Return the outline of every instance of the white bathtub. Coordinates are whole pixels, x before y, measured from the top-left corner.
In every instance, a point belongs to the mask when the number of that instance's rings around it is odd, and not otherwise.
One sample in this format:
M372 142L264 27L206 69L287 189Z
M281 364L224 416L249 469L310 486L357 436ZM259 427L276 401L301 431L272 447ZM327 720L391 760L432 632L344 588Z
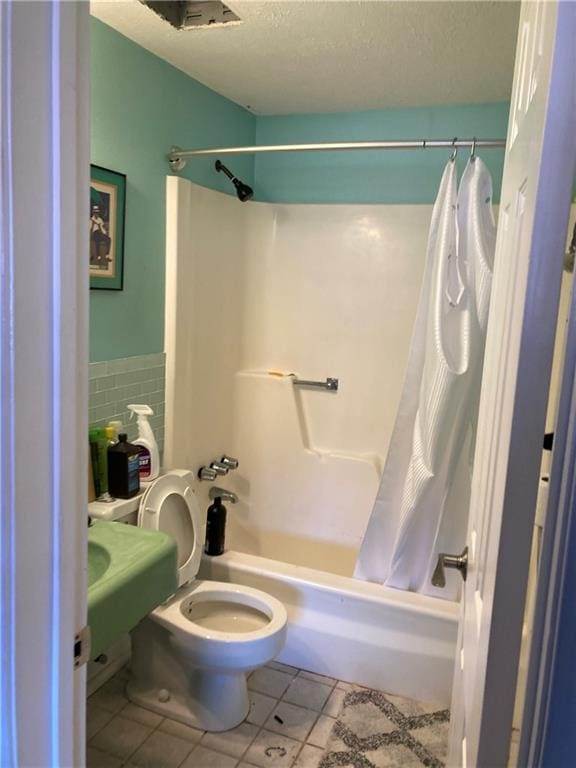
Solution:
M289 621L287 642L279 661L347 681L363 684L408 697L437 702L449 707L456 642L459 607L454 603L355 580L351 578L229 550L221 557L203 558L200 573L202 578L238 583L261 589L282 601L287 609Z

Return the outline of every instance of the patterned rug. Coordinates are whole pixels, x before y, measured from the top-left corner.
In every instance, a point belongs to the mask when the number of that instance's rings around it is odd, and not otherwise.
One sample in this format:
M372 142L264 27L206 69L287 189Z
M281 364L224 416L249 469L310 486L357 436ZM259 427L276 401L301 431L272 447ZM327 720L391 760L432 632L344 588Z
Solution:
M448 739L449 709L438 710L437 705L420 702L367 689L359 689L350 692L345 696L342 710L334 727L325 753L317 768L332 768L336 766L351 766L355 768L419 768L424 765L433 768L441 768L445 765Z

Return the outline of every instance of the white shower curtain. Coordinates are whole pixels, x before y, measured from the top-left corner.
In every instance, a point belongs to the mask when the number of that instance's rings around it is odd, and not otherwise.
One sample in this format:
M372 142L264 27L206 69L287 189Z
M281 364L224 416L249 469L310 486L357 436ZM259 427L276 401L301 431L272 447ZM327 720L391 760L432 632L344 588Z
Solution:
M356 565L355 577L396 587L454 598L459 588L457 579L450 580L446 590L437 590L429 584L438 551L459 553L465 541L472 452L474 443L495 240L495 227L492 215L492 187L489 173L481 160L477 158L468 162L457 193L456 164L449 160L443 174L431 221L425 271L404 386L379 490Z

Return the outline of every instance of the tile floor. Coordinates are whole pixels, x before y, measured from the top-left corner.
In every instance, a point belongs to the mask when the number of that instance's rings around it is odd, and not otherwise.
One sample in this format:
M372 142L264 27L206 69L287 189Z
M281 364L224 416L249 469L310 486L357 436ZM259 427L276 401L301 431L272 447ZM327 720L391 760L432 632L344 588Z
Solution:
M444 725L448 720L436 708L367 689L273 662L268 666L256 671L249 678L250 710L246 720L235 729L222 733L207 733L160 716L129 703L123 692L129 672L122 670L89 698L87 716L87 768L319 768L334 766L360 766L364 768L388 768L394 766L430 766L436 768L443 765L446 737Z

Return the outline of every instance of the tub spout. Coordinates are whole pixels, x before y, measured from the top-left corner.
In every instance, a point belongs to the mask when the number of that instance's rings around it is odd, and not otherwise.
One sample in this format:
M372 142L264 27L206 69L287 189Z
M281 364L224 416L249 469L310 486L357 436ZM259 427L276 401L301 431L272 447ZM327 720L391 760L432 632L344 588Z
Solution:
M209 490L209 497L212 501L219 496L223 501L227 501L233 504L237 503L238 499L237 495L234 493L225 489L218 487L211 487Z

